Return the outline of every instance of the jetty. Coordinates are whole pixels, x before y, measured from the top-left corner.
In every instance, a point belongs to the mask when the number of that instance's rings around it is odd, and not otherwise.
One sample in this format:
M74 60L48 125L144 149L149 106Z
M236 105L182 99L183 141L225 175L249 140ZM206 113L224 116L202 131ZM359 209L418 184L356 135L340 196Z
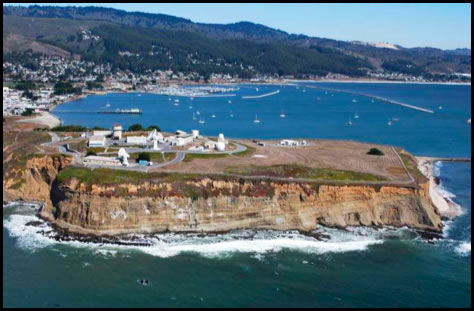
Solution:
M306 86L306 87L315 89L319 89L332 92L344 93L352 95L360 96L372 99L376 99L387 103L405 107L411 109L427 113L434 114L434 111L432 110L404 103L393 100L378 96L361 93L336 89L314 86Z
M71 110L55 111L55 113L91 113L110 114L141 114L144 112L140 109L136 108L131 108L133 109L125 109L107 110L87 111L75 110Z
M278 90L277 90L273 92L260 95L252 96L242 96L242 99L254 99L261 98L269 96L275 95L281 92Z

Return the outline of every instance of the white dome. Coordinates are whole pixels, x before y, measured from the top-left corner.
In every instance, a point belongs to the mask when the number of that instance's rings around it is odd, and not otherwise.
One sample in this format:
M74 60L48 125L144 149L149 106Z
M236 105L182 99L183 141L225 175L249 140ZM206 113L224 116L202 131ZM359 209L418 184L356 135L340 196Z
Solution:
M217 152L218 151L225 151L225 144L222 142L218 142L216 145Z

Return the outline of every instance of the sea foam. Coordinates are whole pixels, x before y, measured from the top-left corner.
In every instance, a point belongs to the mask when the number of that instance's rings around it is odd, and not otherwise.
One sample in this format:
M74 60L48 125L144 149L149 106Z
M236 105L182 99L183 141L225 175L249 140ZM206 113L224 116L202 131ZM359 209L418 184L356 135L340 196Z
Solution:
M456 249L457 253L461 255L462 256L470 256L471 252L471 242L462 242Z
M96 256L114 257L119 250L137 250L153 256L166 258L176 256L183 253L193 253L212 258L230 256L234 253L249 253L256 255L278 252L285 249L313 254L336 253L367 250L369 246L383 243L383 239L377 236L354 234L347 231L343 234L334 234L334 237L324 241L303 235L295 231L283 232L266 230L262 231L245 230L219 235L175 234L171 233L148 236L134 235L134 241L138 237L140 241L149 244L150 246L105 245L97 243L87 243L76 241L59 241L55 239L56 234L50 225L34 215L14 215L9 216L3 221L3 225L10 235L17 240L17 244L20 248L34 252L40 249L59 244L67 245L77 248L90 248Z

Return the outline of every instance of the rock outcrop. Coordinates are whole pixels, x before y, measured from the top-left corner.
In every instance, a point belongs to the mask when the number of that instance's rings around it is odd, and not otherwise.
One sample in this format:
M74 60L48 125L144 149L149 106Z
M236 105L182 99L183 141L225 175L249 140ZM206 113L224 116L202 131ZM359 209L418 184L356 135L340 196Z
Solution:
M406 226L419 229L439 232L442 228L441 217L429 198L429 183L423 184L416 189L390 186L340 186L287 182L228 180L205 179L181 182L146 182L138 184L92 185L83 183L74 178L62 184L54 183L51 192L52 204L47 204L40 214L62 228L77 233L99 235L111 235L135 232L220 232L244 228L281 230L296 229L304 232L313 231L319 224L334 227L359 226Z
M15 201L19 200L28 201L34 201L43 202L47 205L51 205L50 196L50 192L52 184L56 178L58 172L71 162L71 158L60 155L46 155L42 156L34 156L27 160L23 168L16 168L10 174L12 177L3 179L3 201Z

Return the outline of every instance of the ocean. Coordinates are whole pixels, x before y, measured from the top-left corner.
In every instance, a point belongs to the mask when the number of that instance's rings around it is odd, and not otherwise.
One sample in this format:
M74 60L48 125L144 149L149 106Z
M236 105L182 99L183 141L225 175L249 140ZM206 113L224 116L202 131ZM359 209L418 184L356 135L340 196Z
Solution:
M258 231L240 231L214 236L164 234L141 238L152 243L152 247L109 246L74 242L59 242L49 237L53 228L36 218L34 207L18 204L3 205L3 307L471 307L471 163L436 163L435 173L440 177L442 190L463 209L463 215L445 223L444 238L431 243L426 242L410 229L392 229L350 228L346 230L323 228L318 230L327 237L321 241L292 232ZM471 117L470 86L410 84L384 84L316 83L298 86L261 86L242 85L236 96L227 98L180 98L180 106L175 106L164 96L131 93L89 97L59 106L53 112L68 124L109 127L113 123L121 123L126 127L137 122L145 125L158 124L165 131L198 129L209 136L223 132L227 137L252 138L289 138L293 137L343 139L398 145L417 155L432 156L471 157L471 128L465 121ZM378 96L433 110L434 115L346 93L313 89L308 85ZM106 115L89 113L103 108L108 102L113 109L137 107L143 109L144 115ZM241 99L242 95L265 94L279 89L279 94L257 99ZM207 123L199 124L191 118L198 110ZM138 284L138 279L150 279L149 287ZM393 117L400 120L389 127L386 122ZM282 110L288 115L283 120L279 116ZM261 124L252 123L256 114ZM346 126L351 117L354 126ZM360 119L352 118L356 112Z

